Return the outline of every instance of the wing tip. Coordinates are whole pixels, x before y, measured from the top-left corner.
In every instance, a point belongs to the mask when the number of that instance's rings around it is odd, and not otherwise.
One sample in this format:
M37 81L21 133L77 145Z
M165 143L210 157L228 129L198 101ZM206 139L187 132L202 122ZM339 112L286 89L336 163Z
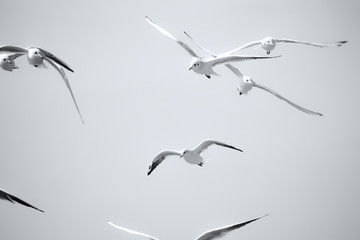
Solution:
M148 176L151 174L154 169L154 167L153 169L151 164L149 167L149 169L147 173Z

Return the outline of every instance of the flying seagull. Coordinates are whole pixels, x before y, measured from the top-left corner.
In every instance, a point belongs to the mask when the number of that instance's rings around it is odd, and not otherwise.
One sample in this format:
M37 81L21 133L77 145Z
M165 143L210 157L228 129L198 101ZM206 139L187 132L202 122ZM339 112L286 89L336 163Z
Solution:
M204 233L195 239L196 240L210 240L219 238L223 237L227 234L232 231L240 228L248 224L264 217L268 215L269 214L264 215L264 216L247 221L246 222L238 223L232 225L226 226L208 231ZM141 236L147 238L151 240L159 240L159 239L149 235L135 231L125 228L113 223L113 222L108 221L108 224L120 230L133 234Z
M275 48L277 43L290 43L303 44L322 48L325 47L332 47L336 46L339 47L348 42L346 41L339 41L328 43L316 43L296 40L283 38L277 39L271 37L267 37L261 40L248 43L233 50L226 53L227 54L232 54L242 49L248 48L253 46L257 46L260 45L266 52L268 55Z
M23 53L14 53L10 54L2 53L4 54L0 54L0 67L5 70L8 71L12 71L14 69L18 69L18 68L15 64L14 60L19 57L25 54Z
M65 62L51 53L43 49L34 47L30 47L24 48L16 46L10 46L4 45L6 46L0 46L0 52L10 52L26 54L30 65L37 67L47 68L44 63L44 59L46 61L56 69L63 79L72 97L74 103L82 122L84 123L84 121L81 114L74 95L67 77L63 69L64 68L70 71L70 72L74 72Z
M240 95L245 94L246 94L254 87L256 87L264 90L272 94L280 99L285 101L292 106L306 113L314 115L322 116L323 114L316 112L310 110L302 107L292 102L268 87L258 84L252 80L252 78L248 76L244 76L239 70L230 64L225 64L225 66L229 68L234 74L240 78L238 88L237 88ZM196 42L188 33L184 32L191 40L194 44L203 50L207 52L213 56L217 56L215 54L205 48L201 45Z
M41 212L45 212L44 211L33 206L24 201L19 198L15 197L17 196L12 195L9 193L1 189L0 190L0 199L6 200L11 202L14 203L16 202L23 205L37 210Z
M174 151L170 150L160 152L153 160L152 164L149 167L148 175L150 175L153 170L163 161L164 161L166 157L173 155L179 156L180 158L184 158L184 160L190 164L196 164L200 166L204 164L205 160L201 157L202 152L206 150L209 146L213 145L217 145L233 149L242 152L242 150L227 144L218 141L212 140L204 140L201 144L194 149L192 150L186 149L181 151Z
M175 41L187 51L192 57L192 61L190 62L190 66L189 70L193 70L195 72L199 74L204 74L207 78L211 78L211 75L220 75L213 71L213 67L217 65L232 62L249 60L260 59L268 59L272 57L256 56L234 55L226 54L222 54L221 57L214 57L202 58L197 55L190 47L183 42L177 39L172 35L162 28L156 24L149 18L145 17L148 23L150 24L163 34ZM281 56L276 56L272 58L280 57Z

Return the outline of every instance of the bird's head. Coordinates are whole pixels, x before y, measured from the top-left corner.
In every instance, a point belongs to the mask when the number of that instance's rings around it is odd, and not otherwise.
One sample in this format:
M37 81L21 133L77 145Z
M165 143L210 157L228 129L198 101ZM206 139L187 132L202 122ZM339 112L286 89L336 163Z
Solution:
M40 54L40 50L37 48L29 48L28 51L28 59L33 61L36 64L40 64L42 62L43 58L44 57Z
M246 94L251 90L254 85L254 82L253 82L251 77L247 76L244 76L242 80L240 80L238 85L237 89L239 93L239 95Z
M182 152L180 156L180 158L181 158L189 152L191 150L186 149L184 150L182 150Z
M197 72L198 69L201 68L202 64L202 61L197 58L195 58L190 62L190 66L189 71L192 70L196 72Z
M10 61L8 56L4 55L0 56L0 64L2 65L6 63L10 63L12 61Z

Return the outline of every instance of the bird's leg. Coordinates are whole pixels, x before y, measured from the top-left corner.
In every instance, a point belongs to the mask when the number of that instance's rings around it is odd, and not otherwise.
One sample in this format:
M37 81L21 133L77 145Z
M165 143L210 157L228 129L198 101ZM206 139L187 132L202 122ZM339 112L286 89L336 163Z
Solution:
M270 53L270 51L267 51L268 56Z
M33 66L37 68L38 66L39 65L35 65Z
M202 167L203 166L203 162L201 162L199 163L197 164Z
M207 74L204 75L209 79L211 78L211 76Z

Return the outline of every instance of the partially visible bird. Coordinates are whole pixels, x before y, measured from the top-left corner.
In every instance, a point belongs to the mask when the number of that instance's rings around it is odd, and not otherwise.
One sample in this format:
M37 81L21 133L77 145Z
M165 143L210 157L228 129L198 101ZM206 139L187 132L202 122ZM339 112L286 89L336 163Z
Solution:
M9 54L5 53L1 53L0 56L0 67L5 70L8 71L12 71L14 69L18 69L18 66L16 66L14 60L19 57L25 54L23 53L15 53Z
M184 158L185 161L191 164L196 164L202 167L205 161L201 156L201 155L209 146L213 145L217 145L233 149L242 152L242 150L230 145L214 140L204 140L203 142L194 149L192 150L187 149L180 151L171 151L173 150L168 151L168 150L160 152L153 160L152 163L149 167L148 175L150 175L155 168L163 161L164 161L166 157L173 155L178 156L181 158Z
M260 219L268 215L267 213L266 215L244 222L234 224L211 230L204 233L195 239L196 240L211 240L224 237L225 236L230 232L234 230L238 229L250 223ZM139 232L122 227L108 220L108 224L118 229L132 234L141 236L147 238L151 240L159 240L158 238Z
M6 200L11 202L14 203L16 202L23 205L37 210L41 212L45 212L44 211L33 206L24 201L17 197L13 195L12 195L4 190L0 189L0 199Z

